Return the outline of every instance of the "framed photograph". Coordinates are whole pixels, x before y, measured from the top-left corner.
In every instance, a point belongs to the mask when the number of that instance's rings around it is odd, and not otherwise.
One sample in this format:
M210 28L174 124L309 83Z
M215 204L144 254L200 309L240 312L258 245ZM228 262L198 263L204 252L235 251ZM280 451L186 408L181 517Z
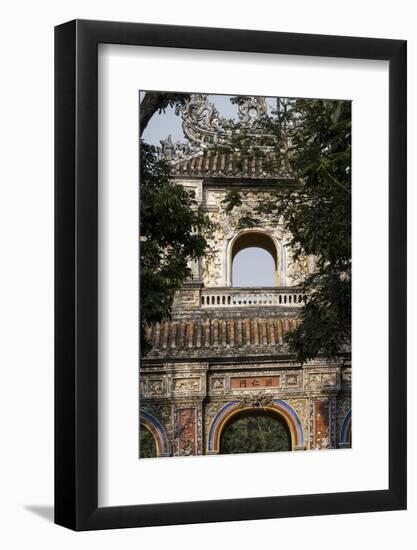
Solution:
M76 530L84 530L406 509L406 41L394 40L76 20L55 28L55 182L56 326L55 353L55 523Z

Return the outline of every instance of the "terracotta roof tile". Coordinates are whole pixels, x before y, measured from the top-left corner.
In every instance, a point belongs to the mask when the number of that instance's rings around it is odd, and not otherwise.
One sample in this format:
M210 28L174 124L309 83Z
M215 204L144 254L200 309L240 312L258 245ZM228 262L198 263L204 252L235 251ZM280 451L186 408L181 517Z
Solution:
M146 334L152 348L147 357L176 356L188 356L237 355L250 352L265 354L285 351L284 340L285 334L295 328L298 323L298 319L276 318L241 318L237 319L205 319L164 321L148 327Z
M172 175L179 177L184 176L207 177L240 177L258 179L293 179L288 169L282 161L281 163L274 153L268 153L265 158L247 158L241 159L238 154L207 151L203 155L195 158L181 160L172 165Z

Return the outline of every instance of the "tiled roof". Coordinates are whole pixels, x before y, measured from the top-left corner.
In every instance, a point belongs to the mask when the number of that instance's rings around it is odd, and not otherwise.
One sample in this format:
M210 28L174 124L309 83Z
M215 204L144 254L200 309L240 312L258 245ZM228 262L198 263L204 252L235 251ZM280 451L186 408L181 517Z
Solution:
M177 161L172 167L172 176L179 176L210 177L239 177L257 179L279 179L292 180L293 178L285 166L283 162L279 162L274 152L269 153L263 158L240 158L238 154L230 153L223 153L211 151L207 151L202 155L194 158Z
M207 356L228 356L238 355L242 353L269 354L286 351L283 338L286 333L294 329L297 325L297 318L284 318L202 319L165 321L148 327L147 336L152 348L148 355L149 357L174 356L184 357Z

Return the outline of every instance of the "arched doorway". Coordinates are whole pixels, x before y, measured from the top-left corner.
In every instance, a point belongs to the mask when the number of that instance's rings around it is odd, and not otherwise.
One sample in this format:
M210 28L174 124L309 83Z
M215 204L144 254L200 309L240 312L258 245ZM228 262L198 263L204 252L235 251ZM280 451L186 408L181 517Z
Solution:
M253 409L249 411L244 411L233 416L223 428L220 441L220 454L228 454L291 451L291 435L288 426L279 415L260 409Z
M267 287L279 285L279 279L278 244L274 237L262 230L258 229L250 229L240 233L229 243L228 262L227 285L237 287Z
M288 450L305 450L304 436L302 425L297 413L288 403L282 400L273 400L270 404L263 406L243 406L237 401L232 401L225 404L218 410L211 423L207 435L207 454L220 454L223 441L223 435L227 427L230 426L234 419L242 418L247 415L256 414L266 414L282 423L278 429L282 432L282 424L285 433L290 435L290 442ZM266 427L269 421L261 421Z

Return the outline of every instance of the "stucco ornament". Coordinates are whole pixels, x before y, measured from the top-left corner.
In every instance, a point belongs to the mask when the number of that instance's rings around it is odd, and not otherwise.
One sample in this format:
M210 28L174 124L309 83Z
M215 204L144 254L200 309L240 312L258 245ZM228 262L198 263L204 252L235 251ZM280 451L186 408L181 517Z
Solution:
M266 103L265 98L261 97L244 97L238 104L239 118L242 123L251 127L255 126L258 120L262 117L267 116L267 107Z
M268 395L262 392L256 393L258 394L244 395L239 401L239 406L243 408L250 407L256 408L260 408L269 406L273 404L274 396L272 395Z
M209 101L207 94L191 94L190 99L184 103L177 103L174 112L182 118L182 128L186 139L186 143L172 141L172 137L168 136L166 140L161 140L161 145L158 149L160 157L170 162L174 165L179 162L192 159L203 155L208 148L230 143L234 135L243 133L254 138L265 137L265 128L262 122L268 114L266 102L264 97L243 97L238 100L238 121L223 117L216 108L214 104ZM264 144L263 149L278 152L275 144Z
M271 214L263 214L259 215L254 211L260 201L271 198L273 194L263 191L241 191L241 205L236 207L230 212L226 212L226 206L223 202L226 195L225 190L209 191L206 201L209 206L209 215L211 220L215 225L215 229L208 240L212 253L209 258L203 261L203 280L205 285L209 287L218 286L223 286L225 283L225 273L224 271L227 253L227 243L231 241L242 229L239 223L244 216L255 216L257 220L256 226L267 233L276 237L279 242L283 236L283 228L282 221L277 219Z
M203 151L207 146L220 144L229 141L231 137L231 122L221 116L213 103L209 102L207 94L192 94L190 100L183 104L177 103L175 110L176 114L182 116L182 126L185 136L194 146L199 146Z

